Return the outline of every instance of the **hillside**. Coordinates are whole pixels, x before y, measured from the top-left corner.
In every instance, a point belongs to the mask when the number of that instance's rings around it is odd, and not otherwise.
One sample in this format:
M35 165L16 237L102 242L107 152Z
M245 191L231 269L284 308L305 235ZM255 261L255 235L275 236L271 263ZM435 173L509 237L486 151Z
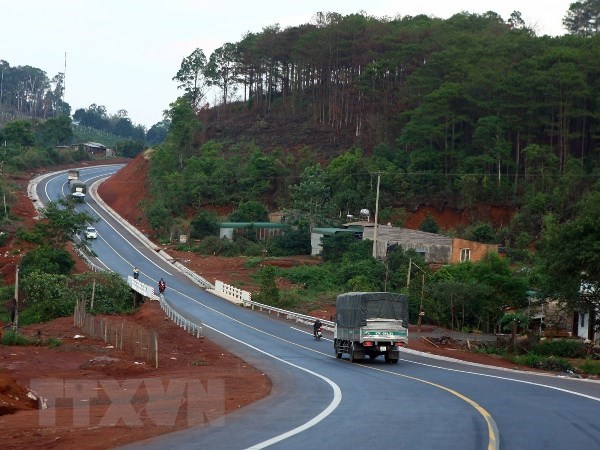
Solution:
M147 179L148 161L152 150L148 150L139 154L125 166L116 174L100 185L98 191L103 200L108 204L130 223L144 232L148 229L147 223L141 205L148 197Z
M149 162L153 152L149 150L139 155L118 172L100 186L99 192L103 199L131 223L147 233L151 232L147 223L141 205L151 201L147 178ZM440 209L428 205L422 206L412 211L408 211L404 226L411 229L418 229L427 215L431 215L442 230L450 230L454 228L467 226L474 221L489 222L495 227L507 226L514 212L514 208L480 204L471 210L461 210L448 207ZM207 205L211 210L215 209L213 205Z

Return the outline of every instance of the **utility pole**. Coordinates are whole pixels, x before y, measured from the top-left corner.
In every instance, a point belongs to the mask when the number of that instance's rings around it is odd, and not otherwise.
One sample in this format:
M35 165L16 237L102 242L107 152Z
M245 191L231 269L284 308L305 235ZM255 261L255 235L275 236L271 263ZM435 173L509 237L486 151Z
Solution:
M416 267L421 271L422 275L421 298L420 299L419 314L417 324L417 332L421 332L422 317L423 318L425 314L423 309L424 293L425 271L416 264L412 263L412 259L409 259L409 265L407 277L407 289L410 285L411 271L412 264Z
M96 282L95 277L94 275L93 281L92 294L91 298L91 302L90 311L93 311L94 307L95 292L96 286Z
M64 70L63 79L62 99L63 105L62 104L61 107L61 113L62 111L62 106L63 106L65 101L66 81L67 60L67 54L65 50Z
M376 196L376 200L374 224L374 229L373 248L372 252L373 254L373 258L377 258L377 238L378 216L379 202L380 182L380 178L381 174L379 173L378 173L377 181Z
M14 295L15 299L15 310L14 329L16 333L18 326L19 302L18 292L19 284L19 267L18 265L16 266L15 291Z
M4 154L1 162L0 163L0 182L3 182L4 178L3 177L4 173L3 172L4 161L6 158L6 152L7 142L5 139L4 146ZM5 220L7 217L7 213L6 194L4 186L2 190L3 194L4 216Z

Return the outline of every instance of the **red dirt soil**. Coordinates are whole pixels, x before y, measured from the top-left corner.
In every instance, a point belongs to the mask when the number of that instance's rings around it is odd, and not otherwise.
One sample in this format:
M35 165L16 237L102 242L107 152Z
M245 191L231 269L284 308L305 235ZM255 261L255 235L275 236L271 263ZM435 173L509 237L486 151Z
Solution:
M73 326L71 318L60 319L45 324L25 327L22 331L34 339L45 341L49 338L60 338L62 345L55 348L40 346L30 347L0 346L0 415L0 437L3 448L108 448L143 439L196 424L186 412L180 408L177 419L166 425L157 425L155 417L147 413L161 407L161 401L155 399L156 404L148 403L146 383L139 383L140 379L165 381L198 380L205 386L216 379L223 387L223 392L211 399L214 407L209 415L211 419L244 406L265 396L270 392L270 382L266 376L207 339L199 340L189 335L166 318L156 303L148 302L132 317L110 317L115 321L130 320L158 332L160 368L152 368L124 352L109 348L104 342L86 338L74 339L81 332ZM44 380L65 380L65 387L75 380L92 381L96 383L123 382L127 380L134 383L135 396L123 389L106 390L97 388L97 400L89 402L89 425L75 426L75 408L67 401L57 402L55 426L46 426L41 423L42 413L37 408L36 402L28 399L26 387ZM106 202L123 217L144 232L148 230L139 206L147 194L146 178L148 153L139 156L100 186L99 193ZM219 280L254 292L257 287L251 276L258 268L248 269L243 258L228 258L213 256L202 256L169 248L168 253L210 281ZM438 348L421 339L412 339L410 348L481 363L513 368L514 364L491 356L467 352L456 348ZM133 425L122 418L116 426L106 423L107 407L113 401L130 402L140 420ZM14 283L14 268L20 254L12 242L0 249L0 266L6 284ZM21 220L24 227L32 226L35 210L25 195L26 179L20 179L21 189L12 210ZM268 263L286 266L316 262L311 257L277 259ZM333 305L328 305L312 314L328 320L334 312ZM76 258L78 272L87 270L86 266ZM279 288L286 288L286 283L279 279Z

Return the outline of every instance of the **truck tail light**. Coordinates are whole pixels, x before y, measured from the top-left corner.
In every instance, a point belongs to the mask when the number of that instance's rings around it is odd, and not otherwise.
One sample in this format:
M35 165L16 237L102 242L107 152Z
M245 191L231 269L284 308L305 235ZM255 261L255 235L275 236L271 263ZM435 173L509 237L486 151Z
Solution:
M373 345L373 344L374 343L367 341L363 343L363 346L368 347L374 346Z
M402 342L397 342L396 341L395 346L399 347L403 347L406 345Z

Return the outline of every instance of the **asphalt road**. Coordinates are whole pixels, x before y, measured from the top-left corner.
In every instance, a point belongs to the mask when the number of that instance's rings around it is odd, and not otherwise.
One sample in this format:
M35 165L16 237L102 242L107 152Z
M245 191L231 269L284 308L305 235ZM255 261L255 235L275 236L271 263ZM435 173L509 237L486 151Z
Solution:
M135 265L141 269L140 281L154 286L162 276L167 282L166 300L182 314L190 319L203 321L206 336L268 374L274 385L270 396L208 425L189 429L132 445L127 448L210 448L227 449L260 448L303 449L322 447L332 449L388 449L392 448L431 449L583 449L600 448L600 383L550 376L543 376L469 365L459 362L438 360L405 352L397 365L384 364L383 359L354 364L334 358L331 336L326 335L322 341L315 341L307 327L240 307L207 292L178 272L155 251L147 248L115 218L108 215L89 194L85 204L78 206L101 218L95 225L99 237L90 244L98 256L98 264L127 277ZM42 202L67 194L66 171L45 177L35 190ZM117 170L120 166L81 168L81 178L90 183Z

